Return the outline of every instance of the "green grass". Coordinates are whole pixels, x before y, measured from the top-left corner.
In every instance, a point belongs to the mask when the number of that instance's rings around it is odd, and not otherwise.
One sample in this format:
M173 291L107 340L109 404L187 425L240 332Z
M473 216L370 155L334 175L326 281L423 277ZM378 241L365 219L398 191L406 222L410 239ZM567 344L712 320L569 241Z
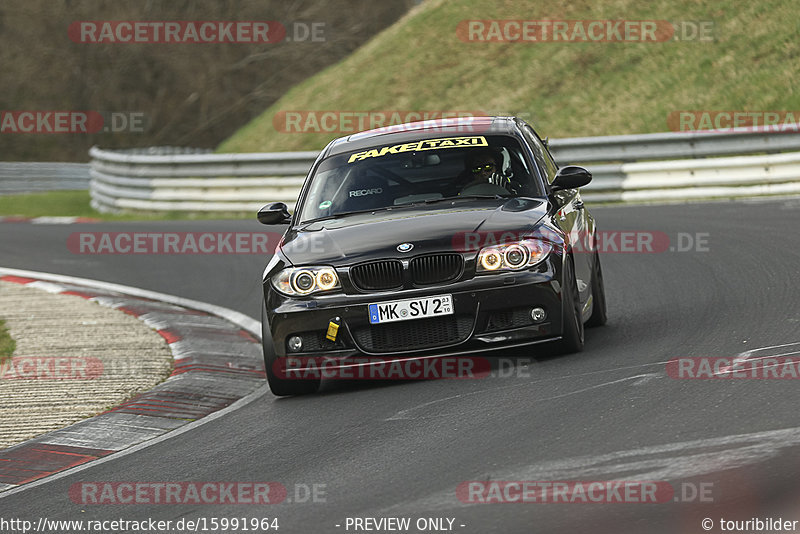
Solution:
M0 319L0 364L11 357L16 347L15 341L12 339L5 326L5 321Z
M90 205L90 197L88 191L55 191L49 192L14 195L0 195L0 216L16 216L29 217L52 216L72 216L87 217L107 221L156 220L228 219L238 219L255 218L255 213L220 213L216 212L200 213L194 212L190 213L173 211L167 212L153 212L110 214L97 212Z
M800 43L795 1L783 0L700 2L696 0L616 0L545 3L534 0L462 1L428 0L344 60L297 85L273 105L218 147L219 152L252 152L319 149L338 133L280 133L273 125L273 117L280 111L307 110L375 111L380 110L477 110L492 114L516 114L532 122L543 135L554 137L593 136L668 131L667 117L670 112L684 110L800 110ZM713 42L616 43L464 43L455 35L459 21L467 19L549 19L713 21Z

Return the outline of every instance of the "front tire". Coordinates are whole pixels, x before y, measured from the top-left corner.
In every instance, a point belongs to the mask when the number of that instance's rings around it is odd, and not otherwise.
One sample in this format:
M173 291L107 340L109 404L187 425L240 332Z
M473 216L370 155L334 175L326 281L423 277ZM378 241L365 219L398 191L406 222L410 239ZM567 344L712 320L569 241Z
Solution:
M582 319L582 313L572 257L567 257L564 270L562 296L562 339L556 342L557 351L563 354L573 353L582 351L584 347L584 327Z
M592 314L586 324L587 327L595 327L607 324L607 306L602 271L599 255L595 250L594 259L594 263L592 279L592 295L593 305Z

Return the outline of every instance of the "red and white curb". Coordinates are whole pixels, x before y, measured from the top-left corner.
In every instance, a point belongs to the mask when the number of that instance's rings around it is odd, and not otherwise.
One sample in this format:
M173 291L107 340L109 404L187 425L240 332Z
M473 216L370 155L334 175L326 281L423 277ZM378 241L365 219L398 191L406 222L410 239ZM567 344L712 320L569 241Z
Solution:
M88 223L93 223L100 222L102 220L88 217L66 216L49 216L35 217L13 216L0 216L0 223L20 223L43 224L65 224Z
M116 284L46 273L0 268L0 280L28 285L54 293L76 295L137 317L156 330L168 343L175 359L174 372L165 382L107 412L0 451L0 498L59 477L59 473L70 472L131 453L184 432L240 407L263 395L267 390L260 338L260 322L235 311L205 303Z

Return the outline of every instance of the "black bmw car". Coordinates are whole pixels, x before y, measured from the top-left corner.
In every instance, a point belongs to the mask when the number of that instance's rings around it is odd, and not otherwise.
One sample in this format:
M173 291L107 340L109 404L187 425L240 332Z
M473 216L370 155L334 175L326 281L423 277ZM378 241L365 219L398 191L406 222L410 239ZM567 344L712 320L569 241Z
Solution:
M288 358L322 360L339 368L364 364L364 357L394 361L475 355L492 350L549 342L565 353L583 350L585 327L606 323L606 307L601 266L594 244L595 221L583 205L578 189L591 181L591 173L578 166L557 167L547 147L530 125L514 117L476 117L405 124L401 127L363 132L334 140L319 155L306 178L293 214L281 202L263 207L257 217L262 223L290 225L263 276L263 333L266 370L271 389L276 396L309 393L319 389L319 374L294 378L280 371Z

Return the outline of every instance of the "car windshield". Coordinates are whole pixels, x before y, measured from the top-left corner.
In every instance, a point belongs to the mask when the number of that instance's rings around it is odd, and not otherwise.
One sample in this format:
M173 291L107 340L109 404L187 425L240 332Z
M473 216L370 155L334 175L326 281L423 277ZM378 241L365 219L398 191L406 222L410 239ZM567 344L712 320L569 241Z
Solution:
M540 188L517 140L511 136L496 135L492 136L478 136L442 137L401 144L386 144L330 157L321 162L312 179L309 190L300 209L300 221L305 222L367 211L391 209L455 198L541 196Z

